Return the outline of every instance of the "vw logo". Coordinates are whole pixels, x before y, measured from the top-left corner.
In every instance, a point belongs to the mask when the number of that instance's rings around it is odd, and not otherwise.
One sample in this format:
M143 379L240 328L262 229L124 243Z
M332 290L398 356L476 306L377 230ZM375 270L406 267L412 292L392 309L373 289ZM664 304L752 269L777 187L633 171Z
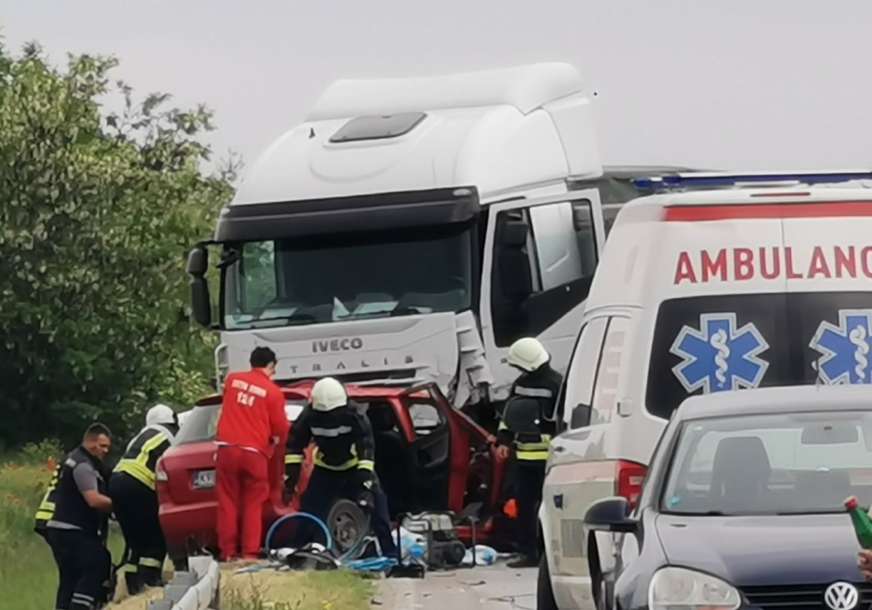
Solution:
M854 585L844 582L836 582L826 589L824 598L827 605L831 610L852 610L858 605L859 599L859 594L857 589Z

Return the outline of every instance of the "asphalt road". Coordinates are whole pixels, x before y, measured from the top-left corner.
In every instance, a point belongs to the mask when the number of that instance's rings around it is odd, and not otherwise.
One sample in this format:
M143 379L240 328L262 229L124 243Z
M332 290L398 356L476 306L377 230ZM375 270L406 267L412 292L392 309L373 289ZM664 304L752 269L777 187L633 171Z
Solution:
M386 579L380 582L379 594L373 599L373 608L398 608L416 610L536 610L535 596L537 572L536 568L522 569L510 569L503 564L494 566L448 571L428 572L424 579Z

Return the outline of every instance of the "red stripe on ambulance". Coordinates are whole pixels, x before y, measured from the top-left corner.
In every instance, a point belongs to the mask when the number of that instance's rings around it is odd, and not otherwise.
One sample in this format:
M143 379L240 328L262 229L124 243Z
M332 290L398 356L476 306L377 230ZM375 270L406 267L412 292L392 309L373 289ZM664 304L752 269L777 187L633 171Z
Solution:
M862 277L872 279L872 246L858 247L852 246L814 247L808 265L800 265L792 247L773 246L754 248L725 248L715 251L702 250L694 252L682 251L678 256L673 284L679 285L683 283L738 282L759 279L772 280L785 278L790 280L815 279L856 279Z
M694 205L666 207L664 220L678 222L706 221L742 219L818 218L829 217L872 217L872 202L866 201L823 202L775 204Z

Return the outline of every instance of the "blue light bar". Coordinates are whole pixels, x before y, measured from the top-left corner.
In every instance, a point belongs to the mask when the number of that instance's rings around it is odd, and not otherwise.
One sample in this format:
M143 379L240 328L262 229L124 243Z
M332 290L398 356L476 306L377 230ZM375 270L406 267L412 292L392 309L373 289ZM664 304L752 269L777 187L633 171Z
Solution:
M653 190L666 190L697 187L697 188L728 187L735 186L740 183L757 183L794 182L806 185L836 183L858 180L872 180L872 170L844 170L838 171L779 172L777 173L759 172L731 173L727 172L681 173L633 179L633 183L637 188Z

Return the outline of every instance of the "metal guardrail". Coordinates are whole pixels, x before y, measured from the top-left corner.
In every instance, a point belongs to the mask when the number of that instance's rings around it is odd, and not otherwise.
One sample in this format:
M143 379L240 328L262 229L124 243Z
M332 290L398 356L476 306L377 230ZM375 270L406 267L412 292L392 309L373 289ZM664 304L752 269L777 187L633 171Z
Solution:
M220 572L218 563L211 557L204 556L202 557L192 557L188 559L189 571L176 572L173 579L164 588L164 599L150 602L147 610L219 610L219 600Z

